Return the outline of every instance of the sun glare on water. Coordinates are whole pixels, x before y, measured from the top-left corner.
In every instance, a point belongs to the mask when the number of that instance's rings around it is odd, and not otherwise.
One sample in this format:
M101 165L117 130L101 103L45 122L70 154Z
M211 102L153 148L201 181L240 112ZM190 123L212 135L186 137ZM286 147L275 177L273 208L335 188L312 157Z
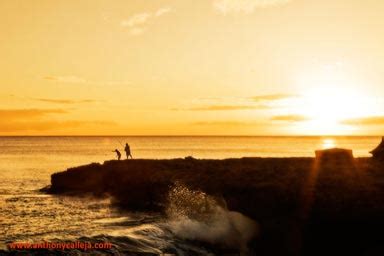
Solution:
M336 144L334 140L332 139L324 139L322 143L322 148L324 149L328 149L335 148L336 146Z

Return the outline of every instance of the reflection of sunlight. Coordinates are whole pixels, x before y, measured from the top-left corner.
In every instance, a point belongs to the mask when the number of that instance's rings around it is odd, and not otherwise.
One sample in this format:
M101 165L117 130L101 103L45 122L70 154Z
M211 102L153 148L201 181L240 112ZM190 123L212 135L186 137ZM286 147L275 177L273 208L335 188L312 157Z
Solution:
M334 140L332 139L324 139L322 143L322 145L323 149L327 149L334 148L336 145Z

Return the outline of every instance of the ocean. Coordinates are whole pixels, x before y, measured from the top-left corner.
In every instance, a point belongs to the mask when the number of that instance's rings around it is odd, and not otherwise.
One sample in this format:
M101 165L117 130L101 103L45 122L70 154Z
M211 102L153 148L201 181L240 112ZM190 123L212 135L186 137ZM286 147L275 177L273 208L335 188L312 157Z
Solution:
M367 157L369 153L380 141L379 137L229 137L189 137L167 136L157 137L105 136L101 137L0 137L0 231L0 250L5 248L8 243L18 241L38 242L49 241L97 240L110 241L116 245L115 250L133 250L157 253L168 251L181 255L208 255L210 251L200 245L185 241L185 237L177 235L181 225L156 213L141 213L124 211L114 206L110 198L100 199L85 197L53 196L38 191L50 183L50 175L55 172L62 171L70 167L109 160L116 158L113 150L119 149L125 158L123 147L127 141L130 145L133 158L183 158L189 156L197 158L212 158L216 159L246 157L314 157L314 150L330 147L337 147L353 149L355 157ZM194 240L199 240L199 234L206 233L204 225L196 229L196 223L193 223L196 234L191 234ZM188 231L188 226L184 221L183 229Z

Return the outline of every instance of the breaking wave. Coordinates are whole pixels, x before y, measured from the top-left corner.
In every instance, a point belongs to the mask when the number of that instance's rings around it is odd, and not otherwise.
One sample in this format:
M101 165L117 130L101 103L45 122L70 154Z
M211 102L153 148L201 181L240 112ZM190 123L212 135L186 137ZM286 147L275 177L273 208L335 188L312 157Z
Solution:
M7 254L6 243L12 241L43 241L68 242L72 241L93 242L111 242L114 246L110 253L120 254L145 253L156 255L166 253L183 256L218 255L228 252L239 252L243 255L251 254L247 246L248 242L258 234L258 223L238 212L228 211L225 200L208 195L200 190L193 190L182 184L177 183L169 189L168 202L165 215L159 213L127 212L114 208L107 197L103 200L90 198L76 198L61 196L47 196L38 194L26 195L9 195L5 200L9 207L3 209L2 213L10 216L14 212L21 216L39 216L39 221L32 221L26 222L21 220L17 226L13 223L2 223L13 227L13 229L6 230L9 240L0 242L0 254ZM51 232L39 233L42 225L49 226ZM81 252L82 255L94 255L100 253L96 251ZM55 219L58 213L62 218ZM29 255L40 255L36 252ZM27 211L30 207L32 212Z
M259 231L259 226L255 221L238 212L228 211L224 199L216 198L198 190L192 190L177 182L171 189L169 193L169 197L168 206L166 211L168 220L167 225L170 231L178 238L195 241L200 241L228 249L233 249L238 251L242 254L248 254L249 250L247 245L249 241L257 235Z

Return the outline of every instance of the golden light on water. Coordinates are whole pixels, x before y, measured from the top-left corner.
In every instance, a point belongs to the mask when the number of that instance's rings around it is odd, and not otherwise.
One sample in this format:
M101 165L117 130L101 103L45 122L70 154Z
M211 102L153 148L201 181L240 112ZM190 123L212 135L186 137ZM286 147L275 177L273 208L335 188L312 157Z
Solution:
M334 148L336 147L336 143L334 139L324 139L322 143L322 145L323 149L327 149Z

